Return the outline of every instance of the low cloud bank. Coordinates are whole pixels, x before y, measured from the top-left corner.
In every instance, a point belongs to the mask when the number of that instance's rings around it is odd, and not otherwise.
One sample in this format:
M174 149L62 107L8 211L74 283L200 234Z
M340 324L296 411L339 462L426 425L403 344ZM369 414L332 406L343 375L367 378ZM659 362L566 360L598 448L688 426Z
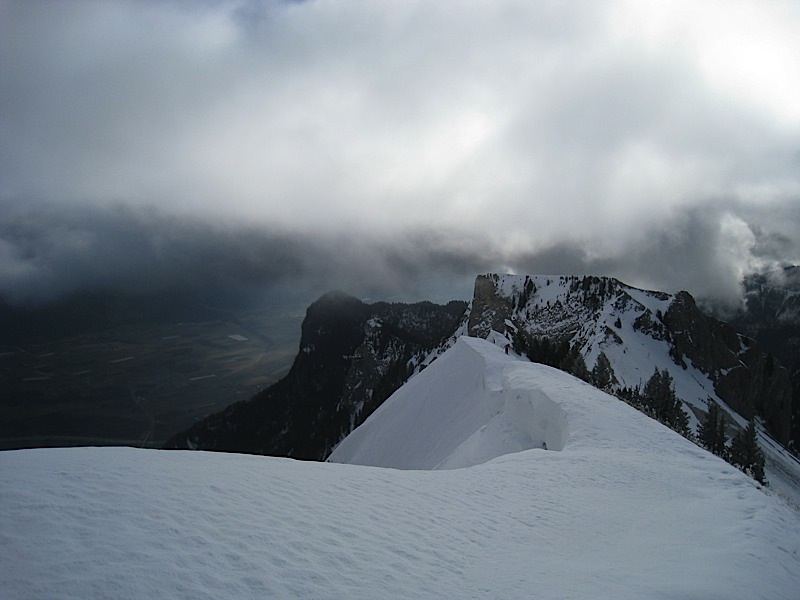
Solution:
M311 296L335 288L376 299L443 299L468 297L475 274L490 271L535 273L612 275L634 285L669 291L685 289L698 296L714 298L735 305L740 296L740 281L744 274L778 264L798 248L787 230L800 221L800 208L731 211L729 205L689 211L615 242L613 248L594 247L577 240L546 246L537 251L514 253L488 235L469 235L454 229L429 229L379 235L354 226L352 230L326 234L267 227L178 216L153 209L126 207L74 207L42 202L3 202L0 226L0 298L14 305L38 304L82 291L113 291L142 294L181 291L189 292L224 288L248 290L281 286L307 290ZM531 227L531 238L536 239L536 227Z

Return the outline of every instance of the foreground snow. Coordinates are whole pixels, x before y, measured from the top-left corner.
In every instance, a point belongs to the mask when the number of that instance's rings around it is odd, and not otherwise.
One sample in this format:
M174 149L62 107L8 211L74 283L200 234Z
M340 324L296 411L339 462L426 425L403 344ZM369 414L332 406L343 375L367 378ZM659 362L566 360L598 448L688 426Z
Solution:
M462 340L398 392L395 398L367 422L369 432L343 442L334 457L392 460L384 445L392 445L399 466L429 469L479 464L450 470L404 470L237 455L108 448L26 450L0 453L0 565L1 598L637 598L796 598L800 583L800 520L797 513L733 468L623 404L558 371L515 361L484 341ZM417 420L400 406L417 402Z

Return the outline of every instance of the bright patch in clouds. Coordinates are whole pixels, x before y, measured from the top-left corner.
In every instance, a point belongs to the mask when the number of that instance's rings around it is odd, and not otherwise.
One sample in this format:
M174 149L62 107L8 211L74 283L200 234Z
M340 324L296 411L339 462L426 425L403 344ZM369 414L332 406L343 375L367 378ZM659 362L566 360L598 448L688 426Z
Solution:
M618 3L612 21L612 30L620 37L657 53L667 48L696 65L705 80L722 94L735 96L768 112L785 123L797 125L800 115L800 106L796 100L800 95L800 72L796 67L800 58L800 38L796 35L800 13L796 4L788 2L727 2L712 0L699 2L658 0L651 2L630 1Z
M796 35L796 21L800 15L795 7L794 12L789 6L771 5L772 11L764 12L753 4L726 3L718 7L723 10L700 13L701 18L696 37L699 62L705 76L721 89L752 101L772 112L784 122L796 125L800 119L800 104L796 101L800 94L800 72L796 67L800 58L800 40Z

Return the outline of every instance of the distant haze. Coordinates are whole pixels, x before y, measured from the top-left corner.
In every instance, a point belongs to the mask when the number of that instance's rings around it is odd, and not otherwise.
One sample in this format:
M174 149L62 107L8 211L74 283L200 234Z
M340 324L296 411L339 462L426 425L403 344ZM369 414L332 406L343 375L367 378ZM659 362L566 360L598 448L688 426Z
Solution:
M448 290L463 298L477 273L488 271L612 275L634 285L710 296L736 304L744 273L800 260L800 4L788 1L723 1L429 2L126 1L108 2L0 0L0 299L16 304L38 303L83 290L157 291L211 286L252 288L297 285L321 292L332 287L376 297L420 297Z

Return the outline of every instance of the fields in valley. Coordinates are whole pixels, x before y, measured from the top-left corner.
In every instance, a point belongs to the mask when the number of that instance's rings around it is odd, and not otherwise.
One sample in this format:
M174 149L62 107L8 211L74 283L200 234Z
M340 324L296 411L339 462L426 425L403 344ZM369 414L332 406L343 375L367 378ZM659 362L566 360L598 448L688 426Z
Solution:
M116 327L48 342L0 346L0 413L0 449L43 446L106 445L161 446L167 438L206 415L236 401L246 399L279 379L288 369L297 351L302 311L284 306L236 313L228 311L211 320Z

